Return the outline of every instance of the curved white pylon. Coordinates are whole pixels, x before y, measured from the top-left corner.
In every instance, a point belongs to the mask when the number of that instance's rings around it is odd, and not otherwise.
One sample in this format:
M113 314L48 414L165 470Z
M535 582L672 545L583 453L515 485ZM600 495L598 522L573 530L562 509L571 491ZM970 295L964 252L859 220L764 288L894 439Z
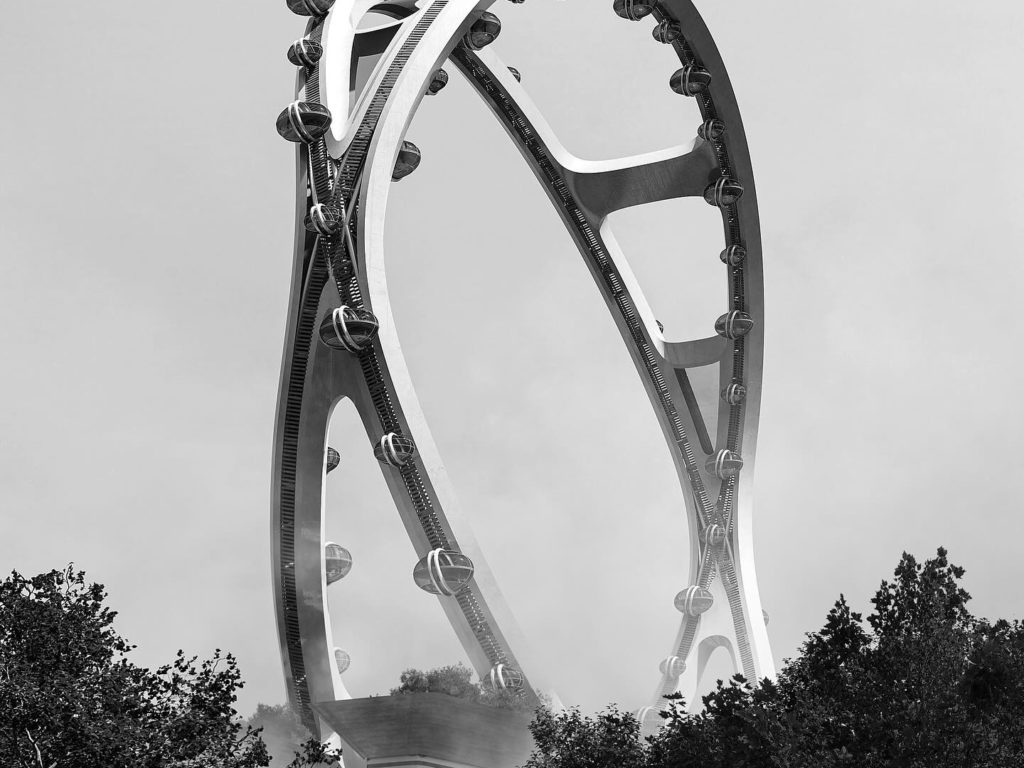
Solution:
M726 78L716 76L703 110L706 117L712 106L727 125L726 141L697 140L688 147L617 161L589 162L574 157L561 145L523 89L491 50L456 59L514 140L560 212L604 296L652 400L677 467L690 526L690 583L711 590L715 603L703 615L684 615L670 655L688 660L688 676L662 676L649 709L648 728L661 721L655 715L665 704L663 697L680 689L693 708L711 648L726 647L737 671L752 679L775 676L757 588L751 541L751 486L760 391L763 318L760 241L756 205L739 115ZM710 182L727 172L743 181L745 192L736 205L723 209L727 245L742 245L746 256L738 265L722 264L729 279L731 309L748 313L754 322L752 331L735 340L719 335L683 342L666 342L639 285L613 235L607 215L620 208L674 197L702 195ZM686 370L709 365L717 366L724 398L710 406L718 409L718 434L707 435L700 403L696 403ZM709 35L688 3L678 4L690 8L685 40L701 43L704 66L715 72L718 59ZM704 463L725 449L743 457L740 475L723 479ZM726 547L709 547L704 542L706 530L715 525L725 533ZM736 403L726 400L726 386L740 386L745 397Z
M383 51L362 95L355 99L344 81L332 84L318 72L332 61L333 50L326 50L318 67L300 74L300 100L324 102L335 120L330 136L299 148L299 222L304 218L307 189L313 203L335 205L347 211L344 232L314 238L299 229L289 326L276 433L274 504L275 580L282 645L290 696L308 726L323 733L310 705L346 696L335 668L323 573L323 460L327 422L334 404L346 396L354 401L373 444L388 432L415 441L416 457L399 466L383 462L382 469L418 555L440 548L458 551L473 560L475 576L457 595L438 598L482 679L497 665L517 671L524 667L517 655L524 644L456 502L412 390L391 317L378 249L366 244L377 242L395 160L406 128L432 74L487 4L470 0L389 3L389 12L405 17ZM380 329L374 342L355 352L336 351L319 342L317 329L339 304L378 314ZM331 41L356 56L361 46L355 28L361 6L337 4L326 19L313 19L307 35L321 38L330 23ZM535 697L538 664L528 678L520 673L528 697ZM336 124L352 109L343 132ZM359 208L358 224L351 216ZM332 149L344 152L335 159Z
M575 158L560 145L517 81L488 48L476 53L461 41L492 0L340 0L325 16L312 18L306 35L324 46L320 61L299 71L299 100L327 106L334 120L324 136L299 146L296 256L274 449L274 569L278 616L289 695L310 728L323 732L310 705L347 696L335 660L324 573L324 461L326 428L334 405L346 396L357 406L372 446L405 445L402 461L382 447L382 470L418 556L446 549L470 558L474 577L461 589L440 589L440 602L481 679L515 681L532 697L546 688L542 662L526 646L462 514L416 399L392 318L384 269L384 224L392 172L410 122L435 71L450 55L509 133L562 216L607 303L654 406L676 466L690 529L690 598L651 707L656 711L683 680L690 700L712 649L726 646L738 670L752 678L774 674L753 571L750 490L759 403L763 321L761 259L756 202L742 126L729 83L711 38L689 0L662 0L654 13L659 21L679 24L683 34L673 45L684 65L710 71L711 83L697 96L705 119L721 121L726 133L710 131L683 146L619 161L591 162ZM683 196L702 196L719 205L725 226L725 245L745 257L724 260L730 298L717 335L685 342L666 343L607 221L610 213L623 208ZM709 435L686 373L688 368L717 365L723 388L715 435ZM313 236L301 225L310 204L329 208L342 227ZM346 326L341 350L320 342L340 335L330 321L339 306L353 308L352 327ZM396 21L357 32L364 13L380 9ZM731 178L743 185L742 198L731 199Z

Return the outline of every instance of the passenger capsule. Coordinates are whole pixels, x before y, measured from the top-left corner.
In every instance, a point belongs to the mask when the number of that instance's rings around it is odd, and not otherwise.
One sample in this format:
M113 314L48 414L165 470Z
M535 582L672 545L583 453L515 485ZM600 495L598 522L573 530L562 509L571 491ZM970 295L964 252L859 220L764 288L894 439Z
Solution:
M304 221L304 225L307 230L322 235L332 235L341 231L344 223L344 211L339 205L324 203L319 203L312 206Z
M520 690L523 686L525 681L521 672L508 666L503 663L498 663L493 666L489 674L489 679L492 690L496 691L501 690Z
M413 577L417 586L425 591L436 595L453 596L465 589L473 575L474 567L470 558L458 552L439 548L431 551L415 565Z
M417 146L409 141L403 141L402 147L399 152L392 176L393 181L401 180L415 171L420 163L421 157L421 153Z
M703 140L710 141L721 139L725 132L726 128L724 121L716 119L709 119L698 127L698 134Z
M473 24L464 37L465 44L472 50L480 50L495 41L501 30L501 23L497 16L485 11Z
M764 622L765 626L768 626L769 622L769 614L764 610L762 610L762 615Z
M335 0L286 0L288 8L295 14L306 16L325 16L334 4Z
M508 70L518 82L521 82L522 80L521 72L515 67L509 66Z
M740 245L732 245L724 249L720 254L721 261L729 266L736 267L743 263L747 255L746 249Z
M614 0L613 9L619 17L629 20L639 20L649 15L653 12L655 4L654 0Z
M664 676L668 678L678 678L684 673L686 666L684 660L677 656L671 656L662 660L659 665L659 669Z
M426 91L427 95L435 95L444 88L445 88L449 81L449 74L443 69L439 69L433 73L431 80Z
M402 467L412 460L417 456L417 450L414 442L411 438L392 432L388 432L381 437L374 447L374 454L378 461L394 467Z
M728 339L736 339L744 336L752 330L754 322L750 315L745 312L734 310L719 317L715 323L715 330L717 334Z
M694 96L706 90L711 81L711 74L706 70L698 66L687 65L676 71L670 78L670 87L676 92L685 96Z
M319 333L322 341L331 348L356 353L368 347L376 336L379 328L379 321L370 311L360 308L352 308L344 305L337 308L325 317L320 327Z
M736 180L723 176L713 183L707 186L704 191L703 196L707 203L721 208L733 205L739 200L743 193L743 187Z
M351 571L352 565L352 557L348 550L333 542L328 542L325 546L325 562L326 580L328 585L338 582L342 579Z
M680 26L676 22L666 19L660 22L654 29L652 33L655 40L664 44L670 44L681 38L682 34Z
M311 102L295 101L283 110L277 118L276 127L279 134L288 141L299 143L311 143L323 137L330 127L332 119L330 111L323 105Z
M680 592L676 597L674 602L676 609L688 616L696 617L702 614L712 607L714 599L710 591L697 585L692 585Z
M739 405L745 399L747 391L745 386L739 383L732 382L722 390L721 395L722 399L728 404L732 406Z
M327 448L325 464L326 464L326 472L329 473L335 469L340 465L340 455L338 451L331 447Z
M721 449L706 461L705 467L708 473L713 475L723 480L737 475L743 467L743 460L740 455L732 451L725 449Z
M721 547L726 541L727 533L724 527L716 524L712 524L707 527L704 532L704 540L707 545L713 548Z
M287 55L288 60L296 66L301 66L309 68L313 68L321 58L323 54L323 46L318 42L307 37L303 37L295 41L288 50Z
M334 654L336 669L338 674L344 674L349 669L351 662L351 658L349 653L339 648L334 648Z

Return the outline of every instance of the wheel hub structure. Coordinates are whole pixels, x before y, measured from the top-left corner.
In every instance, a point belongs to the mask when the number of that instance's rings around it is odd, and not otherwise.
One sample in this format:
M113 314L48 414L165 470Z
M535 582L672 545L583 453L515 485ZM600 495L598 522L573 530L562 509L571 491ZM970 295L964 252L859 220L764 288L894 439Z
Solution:
M307 727L324 738L330 735L311 705L349 698L342 679L350 657L333 643L327 586L344 578L353 564L344 544L325 541L325 478L341 459L325 442L334 405L347 398L355 405L417 556L412 580L427 593L435 594L481 680L494 687L520 689L529 702L550 691L539 662L530 655L458 505L416 397L398 340L384 275L384 221L391 183L415 171L421 153L405 134L422 99L442 91L453 67L465 77L504 128L552 201L594 279L649 395L679 476L690 534L689 584L680 584L675 606L683 618L663 660L652 659L653 696L638 715L646 731L657 726L666 695L680 690L691 703L712 650L726 647L735 669L751 680L775 675L753 563L751 490L760 397L764 325L761 248L755 191L743 127L729 79L711 35L690 0L608 0L586 10L654 24L654 40L675 50L680 63L667 84L683 98L695 98L703 119L688 145L630 158L596 162L577 159L561 145L525 92L519 73L503 64L490 45L502 30L492 0L286 0L292 11L309 18L305 33L287 52L298 71L295 99L278 116L277 130L297 148L296 240L273 457L272 552L276 608L288 695ZM707 338L668 342L610 229L607 216L620 209L688 196L703 197L723 218L724 242L720 256L728 301L720 318L709 317ZM716 433L710 435L686 372L716 365L721 385ZM387 22L364 29L359 24L370 11Z

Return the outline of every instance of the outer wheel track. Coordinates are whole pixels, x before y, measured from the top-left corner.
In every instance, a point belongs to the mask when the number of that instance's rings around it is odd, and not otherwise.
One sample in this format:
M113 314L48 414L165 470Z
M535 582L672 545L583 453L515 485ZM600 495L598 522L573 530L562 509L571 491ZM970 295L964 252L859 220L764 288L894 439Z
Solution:
M279 561L281 565L279 606L284 615L284 639L290 670L290 696L297 704L304 724L315 733L319 725L313 712L297 612L299 599L294 572L295 491L299 456L299 429L313 346L317 343L318 307L333 272L334 284L343 303L360 307L363 301L357 278L342 235L318 236L309 259L294 337L286 358L278 425L280 452L275 458L279 488L277 492ZM383 110L407 60L449 0L436 0L417 19L383 77L342 160L341 168L336 180L324 139L300 151L300 167L307 166L313 200L338 202L338 196L349 195L348 206L355 205L355 188ZM359 363L382 431L402 433L402 420L396 408L397 397L388 384L383 361L374 345L358 353ZM437 516L416 460L400 468L402 481L431 547L448 549L454 546ZM515 658L492 627L472 587L456 595L456 600L480 647L492 665L502 664L515 666ZM319 101L318 67L307 72L302 84L307 101ZM322 31L322 20L313 20L307 34L318 40Z
M296 490L300 457L300 424L315 352L319 314L325 291L336 291L343 304L358 307L364 304L355 253L349 251L359 213L358 187L378 124L406 63L449 0L434 0L417 16L375 89L339 167L335 168L323 139L300 151L300 177L305 175L313 201L343 204L351 216L348 233L307 239L299 281L305 284L293 299L293 329L287 344L278 417L275 456L275 514L278 605L288 669L289 694L310 731L319 731L313 711L298 615L299 600L295 572ZM659 354L598 230L574 195L531 126L477 56L460 44L450 56L491 104L532 163L587 260L627 342L692 495L699 532L714 524L723 525L732 541L736 515L738 480L706 483L679 410L683 402L673 393L676 380L672 369ZM756 670L732 550L714 551L702 544L696 584L710 584L718 574L728 595L741 663L747 677L756 677ZM383 431L402 434L405 420L388 372L385 355L377 342L356 356L377 422ZM457 548L433 504L430 480L416 460L399 469L403 488L430 547ZM515 659L497 627L492 627L474 586L457 596L458 605L483 653L492 664L515 665ZM722 208L727 245L755 246L758 260L753 285L759 290L760 249L755 206L751 223L742 221L740 205ZM721 406L719 423L727 425L724 448L741 452L745 428L746 403ZM730 309L748 311L746 264L728 268ZM654 14L659 21L677 16L684 30L696 13L687 0L661 0ZM742 337L731 342L731 375L734 382L743 383L748 370L746 342ZM684 619L676 654L687 657L700 628L700 617ZM735 166L724 139L712 142L721 174L733 175ZM319 72L316 66L299 79L307 101L319 101ZM684 64L701 64L690 42L682 38L672 45ZM734 117L739 130L740 168L749 167L737 113L730 101L725 110L727 123ZM709 91L697 97L704 119L720 117ZM318 40L323 30L323 20L311 21L307 34ZM754 346L754 370L759 374L760 350ZM753 198L752 179L740 178L749 191Z

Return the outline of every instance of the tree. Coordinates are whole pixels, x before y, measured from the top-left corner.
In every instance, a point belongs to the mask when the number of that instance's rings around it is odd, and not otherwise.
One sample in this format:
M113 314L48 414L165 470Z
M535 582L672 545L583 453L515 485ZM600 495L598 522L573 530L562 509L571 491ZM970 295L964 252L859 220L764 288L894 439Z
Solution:
M302 724L300 718L289 705L268 705L260 703L252 716L245 723L254 730L258 730L265 744L273 766L289 762L298 746L312 736Z
M304 768L324 765L329 766L337 765L341 756L340 750L334 751L317 740L302 723L296 711L286 704L276 705L268 705L260 703L252 716L246 721L246 725L259 733L265 744L271 765L287 764L287 768Z
M639 722L632 714L621 713L614 706L595 717L583 717L576 708L554 715L547 706L538 710L530 727L536 747L524 768L603 768L610 765L619 768L642 768L646 762L645 749L639 738Z
M865 623L841 595L820 630L808 635L797 658L787 662L777 680L751 684L739 674L703 698L704 711L685 715L680 697L671 702L666 727L639 747L639 754L594 750L596 744L617 743L639 729L637 724L611 710L607 715L581 719L578 712L538 715L531 727L538 747L528 768L638 766L642 768L735 768L739 766L831 767L992 768L1024 764L1024 627L1018 622L988 622L974 618L966 607L970 597L959 584L965 570L949 563L946 550L940 548L936 557L921 564L905 552L891 581L883 581L872 602L874 609Z
M268 765L268 754L257 729L242 726L234 709L235 693L243 685L235 657L217 650L212 658L200 661L179 651L173 662L154 671L135 666L127 657L133 647L112 628L116 613L104 604L106 593L102 585L86 583L84 574L69 568L26 578L15 571L0 584L0 765L22 768L246 768ZM299 765L316 765L308 759L334 757L307 745Z
M521 692L509 689L500 689L496 690L472 681L472 670L460 663L430 670L426 672L411 668L404 671L400 677L400 685L389 692L393 696L413 693L432 692L441 693L499 708L527 711L533 708Z
M437 668L425 672L415 669L407 669L400 675L400 686L391 690L389 695L399 695L420 692L437 692L456 697L475 701L479 699L481 694L481 687L472 682L472 671L461 663Z

